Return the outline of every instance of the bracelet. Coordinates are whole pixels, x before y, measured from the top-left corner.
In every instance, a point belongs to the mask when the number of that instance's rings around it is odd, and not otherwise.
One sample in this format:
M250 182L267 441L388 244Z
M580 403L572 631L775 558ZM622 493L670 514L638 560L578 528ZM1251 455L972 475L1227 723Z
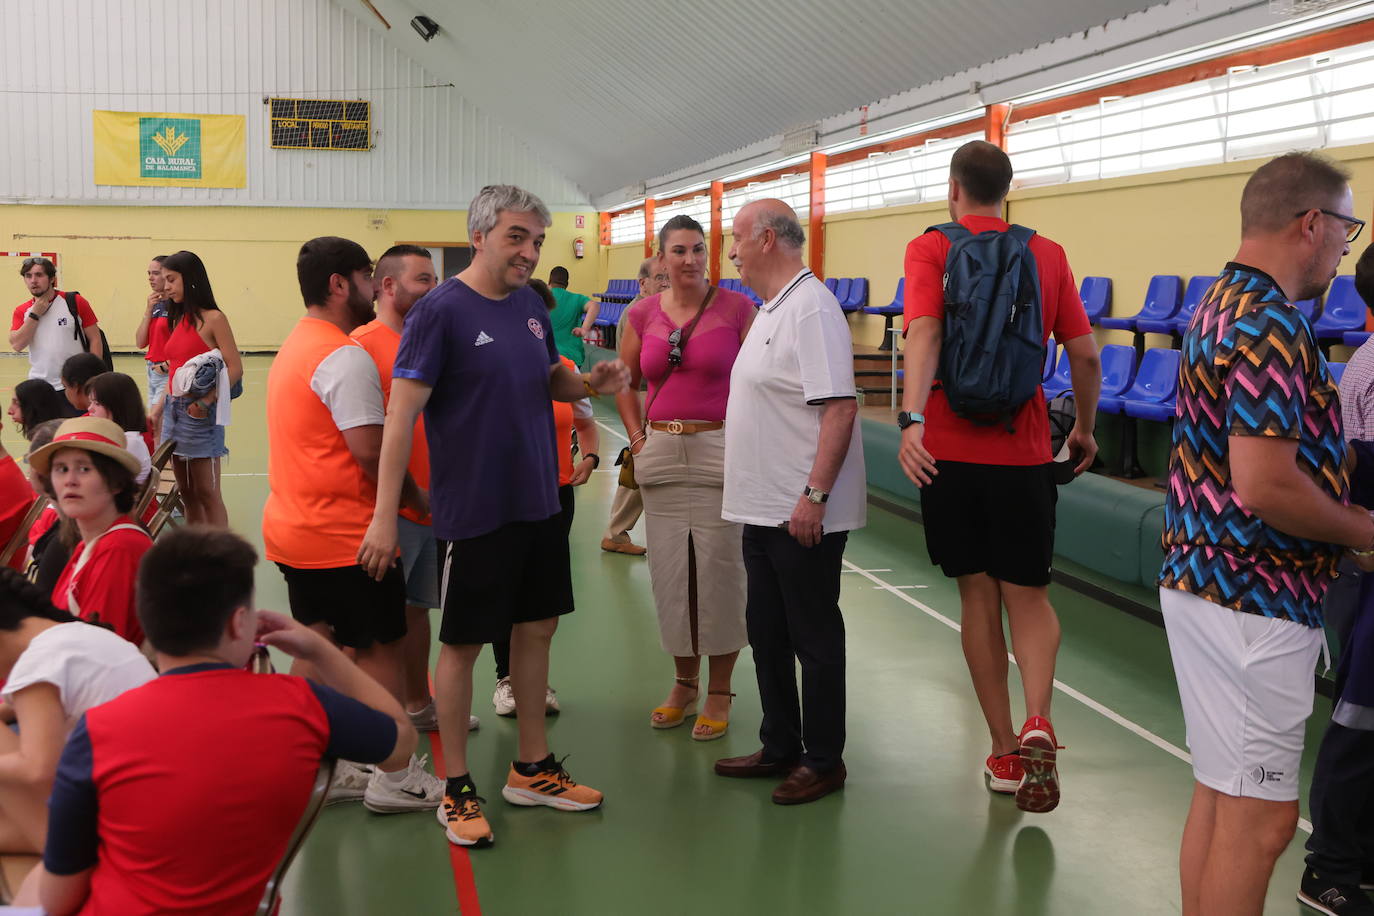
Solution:
M632 447L637 442L647 440L647 436L642 429L630 437L629 444Z
M583 376L582 379L587 396L592 397L599 397L600 393L593 386L588 376Z
M593 469L595 470L599 468L600 458L598 454L594 453L583 453L583 459L591 459L593 462Z

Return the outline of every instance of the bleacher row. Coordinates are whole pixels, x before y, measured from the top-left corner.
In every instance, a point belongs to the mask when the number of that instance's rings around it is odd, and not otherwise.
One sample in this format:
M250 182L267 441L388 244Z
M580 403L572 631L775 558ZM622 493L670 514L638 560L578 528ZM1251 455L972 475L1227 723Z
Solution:
M1151 277L1140 310L1132 316L1112 317L1113 280L1105 277L1084 277L1080 290L1090 322L1105 329L1180 336L1204 294L1214 281L1215 276L1193 276L1184 287L1181 276L1159 275ZM1306 314L1319 341L1357 347L1369 338L1371 320L1349 274L1334 279L1325 300L1311 299L1296 303ZM891 302L881 306L868 306L870 285L868 277L831 278L824 281L847 314L859 311L886 317L889 325L903 312L904 278L898 280ZM611 280L606 290L598 295L603 304L597 325L614 326L623 310L605 306L629 303L637 293L637 280ZM745 294L760 306L762 299L738 279L724 279L719 286ZM1142 340L1136 349L1143 350Z

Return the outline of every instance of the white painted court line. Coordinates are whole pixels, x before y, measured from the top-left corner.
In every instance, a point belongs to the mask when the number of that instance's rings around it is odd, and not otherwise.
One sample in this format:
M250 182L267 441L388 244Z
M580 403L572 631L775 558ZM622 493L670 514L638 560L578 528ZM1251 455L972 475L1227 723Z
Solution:
M610 426L598 419L595 424L607 432L623 441L628 442L628 438L623 433L623 432Z
M1053 683L1056 689L1183 762L1191 765L1191 757L1186 751L1059 680L1055 679ZM961 629L959 624L909 595L898 586L893 586L866 570L861 569L847 560L843 560L846 570L861 574L875 584L878 589L887 591L958 633ZM1312 833L1312 824L1307 820L1299 817L1298 826L1308 834ZM1015 658L1009 652L1008 657L1012 664L1016 664Z

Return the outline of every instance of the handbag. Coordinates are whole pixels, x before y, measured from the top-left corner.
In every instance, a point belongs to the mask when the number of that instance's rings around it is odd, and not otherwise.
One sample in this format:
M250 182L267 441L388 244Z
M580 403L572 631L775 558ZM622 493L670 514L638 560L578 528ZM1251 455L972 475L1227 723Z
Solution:
M619 486L634 490L640 489L634 475L633 459L634 455L631 447L627 445L621 449L615 463L620 469L618 480ZM684 330L677 346L680 352L685 352L685 348L690 337L713 297L717 287L711 285L706 296L693 319ZM668 371L647 402L644 410L645 424L649 423L647 416L652 405L657 396L680 363L676 364L669 363Z

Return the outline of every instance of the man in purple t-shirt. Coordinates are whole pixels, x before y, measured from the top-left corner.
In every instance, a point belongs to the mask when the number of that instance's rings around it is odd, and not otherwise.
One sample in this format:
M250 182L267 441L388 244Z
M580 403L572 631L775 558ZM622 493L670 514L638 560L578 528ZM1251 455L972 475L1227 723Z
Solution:
M466 726L471 707L473 666L484 643L511 639L511 678L517 711L520 744L501 795L512 804L580 811L598 807L603 794L573 781L549 750L543 721L550 643L560 615L573 611L568 541L559 521L557 458L551 400L570 401L623 389L629 374L619 360L598 365L586 376L561 364L543 300L525 286L536 267L551 215L538 197L511 185L486 186L469 205L468 229L474 255L469 267L419 300L407 315L396 362L380 461L376 511L359 553L359 562L378 578L396 561L396 515L414 424L422 408L432 461L430 506L441 557L441 650L435 676L435 697L447 778L446 797L438 815L451 843L485 847L493 841L466 759Z

